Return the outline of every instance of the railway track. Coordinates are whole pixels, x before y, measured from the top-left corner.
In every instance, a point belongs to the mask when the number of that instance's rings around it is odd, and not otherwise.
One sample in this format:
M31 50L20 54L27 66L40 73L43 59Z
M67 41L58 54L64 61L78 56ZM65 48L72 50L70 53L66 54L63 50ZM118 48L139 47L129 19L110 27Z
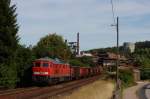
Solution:
M101 77L99 76L94 76L96 77L92 77L84 79L73 81L65 83L64 83L57 85L45 87L36 87L24 89L20 89L13 91L0 92L0 99L45 99L53 97L59 94L60 94L73 90L71 89L75 89L78 88L82 86L90 83L93 82L99 78Z
M28 88L22 88L12 89L0 91L0 97L2 95L6 95L15 94L26 91L35 90L39 88L37 87L32 87Z

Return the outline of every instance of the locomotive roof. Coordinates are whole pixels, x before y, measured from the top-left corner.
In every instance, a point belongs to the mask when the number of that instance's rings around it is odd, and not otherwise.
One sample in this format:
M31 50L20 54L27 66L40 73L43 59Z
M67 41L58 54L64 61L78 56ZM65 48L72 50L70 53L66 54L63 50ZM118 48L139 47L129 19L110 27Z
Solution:
M57 58L53 59L48 57L43 57L45 58L41 58L34 60L37 61L37 60L44 61L51 61L56 64L69 64L67 63L66 63Z
M70 67L74 67L77 68L75 67L84 68L92 68L88 66L72 66Z

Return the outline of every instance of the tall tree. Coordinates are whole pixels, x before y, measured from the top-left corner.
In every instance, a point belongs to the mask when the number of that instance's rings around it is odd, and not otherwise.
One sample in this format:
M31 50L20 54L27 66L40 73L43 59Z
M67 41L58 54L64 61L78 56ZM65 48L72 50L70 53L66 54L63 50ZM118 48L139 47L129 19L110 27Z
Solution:
M48 56L47 57L55 58L59 58L66 61L70 58L71 52L69 48L65 42L64 42L63 38L55 33L54 34L50 34L40 39L40 40L37 45L37 46L34 47L34 50L36 54L37 58L44 57Z
M0 0L0 85L8 87L14 87L17 81L17 67L15 61L15 55L18 45L18 43L19 39L17 34L18 30L17 18L16 9L16 5L12 5L11 2L11 0Z

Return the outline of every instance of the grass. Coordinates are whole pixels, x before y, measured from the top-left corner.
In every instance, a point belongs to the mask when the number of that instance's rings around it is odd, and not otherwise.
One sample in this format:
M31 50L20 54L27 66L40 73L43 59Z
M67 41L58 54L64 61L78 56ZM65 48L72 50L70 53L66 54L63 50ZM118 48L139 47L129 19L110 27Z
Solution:
M53 99L110 99L112 96L112 94L114 90L114 85L113 81L109 80L97 80L99 81L95 81L94 83L86 85L86 86L81 87L81 88L76 90L70 94L62 96L57 96L59 97Z

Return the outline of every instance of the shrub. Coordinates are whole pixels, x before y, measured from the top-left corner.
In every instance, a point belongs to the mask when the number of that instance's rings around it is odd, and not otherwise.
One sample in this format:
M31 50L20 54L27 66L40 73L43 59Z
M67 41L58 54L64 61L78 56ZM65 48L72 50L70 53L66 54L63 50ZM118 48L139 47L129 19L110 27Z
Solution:
M141 71L141 79L143 80L150 79L150 70L148 69L144 69L142 70Z
M133 85L134 83L134 79L133 74L131 70L119 70L119 78L121 79L123 87L128 87Z
M77 59L73 59L69 61L69 65L70 64L73 66L84 66L86 64L84 64L78 60Z

